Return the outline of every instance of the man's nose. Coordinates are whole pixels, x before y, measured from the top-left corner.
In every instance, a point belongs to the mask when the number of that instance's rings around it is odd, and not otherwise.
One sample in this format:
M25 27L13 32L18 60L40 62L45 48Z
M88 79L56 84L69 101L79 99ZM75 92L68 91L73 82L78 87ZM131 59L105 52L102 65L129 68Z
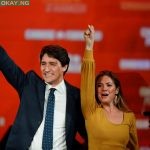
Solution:
M45 66L45 71L49 71L50 69L50 65L48 64L46 65Z

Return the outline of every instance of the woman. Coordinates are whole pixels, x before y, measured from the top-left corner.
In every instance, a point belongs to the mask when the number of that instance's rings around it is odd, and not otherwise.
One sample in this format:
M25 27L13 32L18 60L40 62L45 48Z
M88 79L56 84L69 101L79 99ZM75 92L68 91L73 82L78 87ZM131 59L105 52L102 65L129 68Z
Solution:
M138 143L136 127L136 122L134 114L127 108L122 97L122 92L120 82L113 72L109 71L103 71L98 74L95 81L95 65L93 57L94 33L94 27L90 24L84 34L85 42L85 51L83 59L82 67L81 72L81 96L82 110L85 118L86 126L88 137L88 149L91 150L138 150Z

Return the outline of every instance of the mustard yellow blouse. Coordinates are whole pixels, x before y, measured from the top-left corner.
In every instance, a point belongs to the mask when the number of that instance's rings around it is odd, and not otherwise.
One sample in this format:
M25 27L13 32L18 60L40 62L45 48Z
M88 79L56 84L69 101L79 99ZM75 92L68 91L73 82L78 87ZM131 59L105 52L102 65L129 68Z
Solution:
M105 115L103 108L99 107L96 103L95 96L95 64L93 56L93 51L85 51L82 64L81 71L81 101L83 114L85 118L86 128L88 136L88 149L91 150L126 150L127 145L130 145L130 150L138 150L138 143L136 127L136 120L134 114L131 112L124 112L124 116L123 121L121 124L115 124L109 121Z

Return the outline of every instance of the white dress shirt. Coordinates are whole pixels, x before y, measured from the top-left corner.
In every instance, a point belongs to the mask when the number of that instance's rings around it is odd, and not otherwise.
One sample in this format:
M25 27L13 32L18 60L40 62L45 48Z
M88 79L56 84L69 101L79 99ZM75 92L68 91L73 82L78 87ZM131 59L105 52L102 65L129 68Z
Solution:
M56 88L55 93L54 91L55 97L55 101L54 114L54 118L53 135L53 150L65 150L67 149L66 144L66 129L65 125L66 109L66 87L64 81L64 79L62 82L55 87L53 88ZM45 117L46 109L48 100L48 96L50 91L51 85L47 84L46 86L45 95L44 110L43 119L40 126L39 127L36 133L33 138L33 140L29 149L30 150L42 150L42 143L44 127Z

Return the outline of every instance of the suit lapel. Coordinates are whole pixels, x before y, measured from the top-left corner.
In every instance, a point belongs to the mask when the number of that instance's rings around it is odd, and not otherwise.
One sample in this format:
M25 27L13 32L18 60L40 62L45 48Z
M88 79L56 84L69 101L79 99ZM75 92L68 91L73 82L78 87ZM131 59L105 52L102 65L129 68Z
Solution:
M41 81L39 84L38 89L39 96L40 108L42 116L43 116L44 107L45 95L45 89L46 85L45 82Z
M74 96L73 96L74 94L72 90L72 87L66 82L65 81L66 85L66 93L67 91L66 96L67 96L66 105L66 122L65 120L66 128L66 141L69 136L71 132L70 130L72 130L74 125L74 123L73 123L75 119L75 107L74 109L75 105Z
M67 131L70 131L67 129L69 129L71 118L71 114L72 116L71 111L71 101L72 97L70 93L71 92L70 89L69 85L66 83L66 99L67 97L66 102L66 136L67 134L68 136Z

